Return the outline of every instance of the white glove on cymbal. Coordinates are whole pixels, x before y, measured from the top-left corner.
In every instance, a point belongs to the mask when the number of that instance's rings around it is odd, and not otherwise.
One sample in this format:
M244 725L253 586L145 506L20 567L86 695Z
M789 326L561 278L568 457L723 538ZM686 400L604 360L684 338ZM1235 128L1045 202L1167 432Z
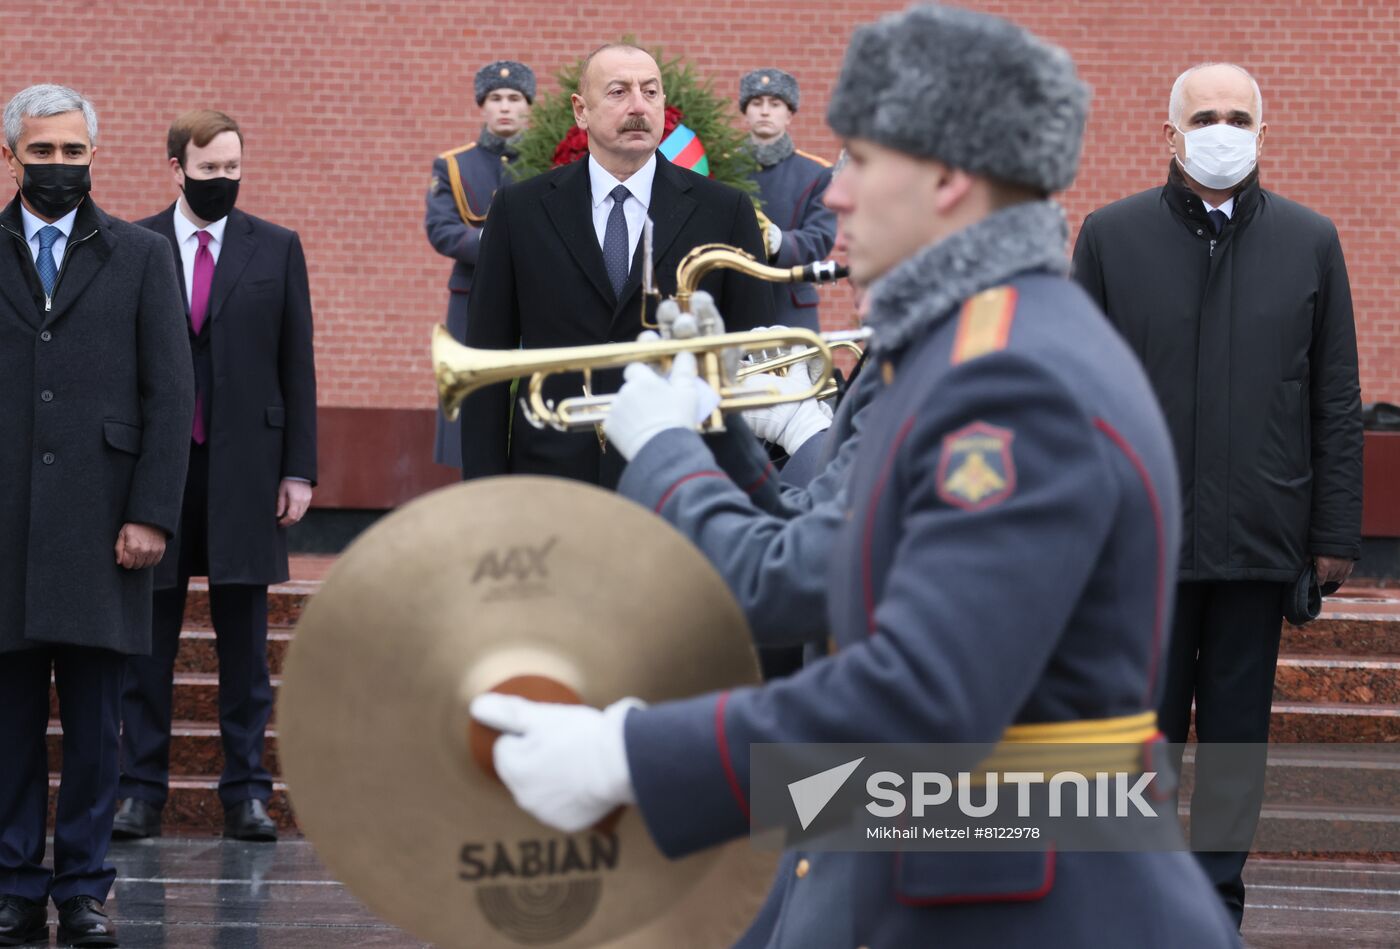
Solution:
M618 392L607 414L603 427L609 442L629 461L657 434L673 428L693 429L707 417L718 403L718 395L705 383L698 379L696 361L693 353L683 352L674 357L669 375L663 377L647 364L631 363L624 370L625 383Z
M831 409L813 398L798 402L789 402L743 411L742 416L757 436L764 441L777 444L791 456L810 438L828 428L832 419ZM768 374L756 374L745 379L745 387L789 393L794 393L810 388L811 384L799 367L794 367L794 371L784 376Z
M476 697L469 708L474 719L503 733L493 747L493 762L498 775L512 794L517 805L542 823L570 834L591 827L620 805L635 803L625 745L624 726L627 712L645 704L634 698L623 699L600 711L588 706L533 702L516 696L490 693Z
M767 253L770 259L777 255L781 246L782 240L782 232L780 228L770 222L766 227L764 235Z

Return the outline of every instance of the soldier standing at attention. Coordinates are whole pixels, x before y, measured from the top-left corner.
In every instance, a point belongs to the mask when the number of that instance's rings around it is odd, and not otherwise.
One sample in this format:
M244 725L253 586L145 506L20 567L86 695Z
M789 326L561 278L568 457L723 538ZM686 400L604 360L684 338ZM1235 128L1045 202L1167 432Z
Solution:
M785 71L770 68L751 71L740 79L739 106L750 132L749 147L760 168L754 175L768 220L763 234L769 261L777 266L788 267L826 259L834 245L836 216L821 200L831 180L831 162L795 148L787 129L799 105L799 88L796 79ZM776 324L819 329L817 287L811 283L773 284Z
M516 156L515 145L527 127L537 83L531 68L513 60L498 60L479 69L474 80L476 101L485 120L478 140L444 152L435 159L426 202L425 231L435 251L455 261L449 282L450 298L446 325L456 340L465 340L468 301L478 254L482 230L494 192L499 187L508 165ZM433 460L454 467L460 463L460 423L447 423L439 410Z

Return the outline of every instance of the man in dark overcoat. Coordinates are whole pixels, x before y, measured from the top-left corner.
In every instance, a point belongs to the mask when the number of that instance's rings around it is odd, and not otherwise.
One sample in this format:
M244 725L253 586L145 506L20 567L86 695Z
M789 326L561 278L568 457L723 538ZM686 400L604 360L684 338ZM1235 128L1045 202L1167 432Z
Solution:
M242 134L235 119L221 112L200 108L177 117L167 139L168 162L179 197L171 207L138 223L162 236L182 279L196 382L196 417L186 441L190 465L179 531L157 573L151 654L130 660L123 704L121 807L116 820L117 837L156 835L168 790L173 675L190 576L208 576L219 663L219 713L224 762L219 788L226 837L259 841L275 840L277 828L265 809L272 792L272 777L263 763L265 735L274 700L267 660L267 586L288 579L287 529L301 519L310 504L316 472L316 407L312 317L306 264L298 234L235 208L242 171Z
M589 157L498 190L482 238L465 341L474 348L509 350L633 341L642 330L642 234L647 217L653 221L656 286L665 295L674 294L677 264L692 248L712 242L738 246L760 260L764 253L752 201L742 192L670 163L658 150L664 130L665 95L660 68L649 53L630 44L610 44L592 52L581 67L579 90L572 98L576 123L588 133ZM510 473L555 475L613 487L624 462L598 438L532 427L512 402L509 383L486 386L466 398L462 406L463 476L467 479ZM710 273L700 285L718 302L731 331L772 324L772 290L752 277L725 269ZM582 374L570 371L547 379L542 390L548 400L582 394ZM595 393L616 392L621 373L606 370L592 374Z
M474 79L475 99L484 119L478 139L444 152L434 160L426 202L425 229L429 242L438 253L454 261L449 280L449 302L445 326L458 342L465 340L467 315L482 233L494 193L507 177L507 167L518 155L517 146L527 127L536 89L535 73L527 66L512 60L498 60L479 68ZM448 423L439 409L433 459L439 464L455 467L461 464L460 421Z
M1285 599L1299 582L1340 585L1348 577L1361 549L1362 425L1356 334L1346 266L1337 229L1327 217L1261 186L1258 164L1267 132L1260 89L1248 72L1236 65L1216 62L1184 71L1172 87L1160 146L1171 155L1166 183L1095 210L1084 222L1074 252L1074 274L1143 362L1171 430L1181 480L1183 529L1168 677L1161 704L1162 728L1173 743L1185 743L1193 718L1199 741L1192 801L1192 832L1201 862L1237 923L1242 923L1245 893L1242 872L1259 814ZM1209 842L1224 837L1240 842L1228 850Z
M83 946L116 945L111 922L101 909L116 873L105 861L116 803L120 693L126 656L149 652L152 577L179 516L193 403L192 373L175 272L166 245L143 228L109 217L87 196L97 133L97 117L90 102L66 86L38 85L18 93L5 108L3 161L21 193L0 212L0 585L0 938L10 945L47 938L46 899L59 906L59 941L80 940ZM43 866L48 778L46 743L51 674L57 693L64 741L51 871Z

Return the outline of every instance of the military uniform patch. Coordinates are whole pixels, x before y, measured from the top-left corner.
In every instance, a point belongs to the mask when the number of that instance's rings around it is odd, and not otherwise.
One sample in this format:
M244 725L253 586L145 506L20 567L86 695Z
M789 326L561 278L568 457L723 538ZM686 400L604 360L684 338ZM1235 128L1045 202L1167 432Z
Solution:
M1011 449L1014 432L979 421L944 436L937 475L938 495L945 503L970 511L978 511L994 506L1012 495L1016 485L1016 473Z
M436 194L440 186L440 180L434 175L430 176L429 195Z

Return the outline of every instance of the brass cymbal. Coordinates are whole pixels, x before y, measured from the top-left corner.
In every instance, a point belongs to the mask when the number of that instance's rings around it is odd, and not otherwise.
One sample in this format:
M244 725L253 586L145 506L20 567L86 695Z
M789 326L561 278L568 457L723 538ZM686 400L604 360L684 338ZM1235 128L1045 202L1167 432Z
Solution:
M562 479L517 476L464 483L434 492L382 519L344 552L305 611L287 658L277 712L280 754L297 820L330 871L384 919L442 947L722 946L732 943L756 912L772 876L776 858L741 840L673 862L657 851L636 808L623 809L609 831L567 835L544 826L517 808L506 789L472 756L471 743L489 764L489 740L467 715L469 699L512 679L528 694L557 701L573 695L598 708L628 695L652 702L760 681L745 619L721 578L690 543L655 515L605 490Z

